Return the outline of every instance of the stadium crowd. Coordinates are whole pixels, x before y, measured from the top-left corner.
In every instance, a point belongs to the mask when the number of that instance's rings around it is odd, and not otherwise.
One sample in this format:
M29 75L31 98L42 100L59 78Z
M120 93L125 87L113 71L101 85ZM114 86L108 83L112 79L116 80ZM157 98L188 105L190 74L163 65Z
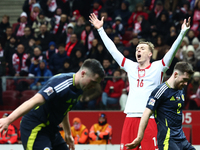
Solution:
M186 87L187 93L185 104L185 109L200 109L200 50L200 0L145 0L141 1L123 0L90 0L86 1L70 0L25 0L22 8L22 12L14 24L9 24L9 16L4 15L0 24L0 76L15 77L12 89L10 86L6 89L15 90L22 92L26 90L38 90L43 86L48 79L43 77L50 77L59 73L77 72L86 58L94 58L100 61L103 66L107 76L101 84L101 87L97 87L95 91L83 94L81 100L75 109L120 109L120 103L123 110L129 89L129 85L126 73L120 69L118 65L114 60L105 47L98 33L88 20L90 13L94 13L98 18L104 17L104 28L107 34L114 42L118 50L127 58L136 61L135 53L137 44L141 41L149 41L153 43L155 47L151 61L161 60L177 37L182 23L185 18L191 17L191 27L187 34L184 38L176 55L169 69L166 73L166 78L171 75L175 64L180 61L185 61L190 63L196 71L189 85ZM38 77L27 83L22 80L16 79L19 77ZM1 99L5 98L1 90ZM22 94L17 96L20 100ZM0 100L2 106L4 101Z

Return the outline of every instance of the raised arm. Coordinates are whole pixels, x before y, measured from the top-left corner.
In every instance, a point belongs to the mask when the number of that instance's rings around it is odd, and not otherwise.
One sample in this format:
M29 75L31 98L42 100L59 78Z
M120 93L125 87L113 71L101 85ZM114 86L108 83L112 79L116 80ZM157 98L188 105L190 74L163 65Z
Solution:
M8 117L0 119L0 133L3 129L7 129L8 125L14 121L18 118L29 112L31 109L37 107L35 106L39 106L45 103L45 99L44 98L41 94L37 93L36 95L31 98L27 101L25 102L13 111Z
M146 108L140 121L138 132L137 138L136 138L131 142L133 143L129 143L125 145L127 148L128 149L132 149L138 146L142 140L144 135L144 132L148 123L149 118L153 112L151 109L147 108Z
M104 17L101 18L101 20L98 19L94 13L93 13L89 16L90 20L89 21L91 22L98 31L99 34L103 42L107 49L118 64L121 66L122 62L124 58L124 57L118 50L112 40L108 37L103 28L103 21Z
M182 25L180 34L179 35L173 44L170 49L165 55L163 59L164 64L169 67L170 66L173 59L176 53L179 48L182 41L185 35L190 27L190 22L191 18L189 17L187 22L185 18L184 21Z

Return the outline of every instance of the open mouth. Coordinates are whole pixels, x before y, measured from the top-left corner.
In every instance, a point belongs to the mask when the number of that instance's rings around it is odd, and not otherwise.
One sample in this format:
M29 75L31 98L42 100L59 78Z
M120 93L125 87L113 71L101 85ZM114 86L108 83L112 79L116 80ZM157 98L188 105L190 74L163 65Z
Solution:
M141 58L141 54L138 54L137 57L139 60Z

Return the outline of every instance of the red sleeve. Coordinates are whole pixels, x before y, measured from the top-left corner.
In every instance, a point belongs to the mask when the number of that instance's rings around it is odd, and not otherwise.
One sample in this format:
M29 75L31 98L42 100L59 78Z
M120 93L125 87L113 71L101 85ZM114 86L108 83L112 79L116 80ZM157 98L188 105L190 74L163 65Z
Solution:
M113 92L110 96L114 98L119 98L121 96L122 92L122 90L125 86L125 84L123 80L121 78L119 82L118 80L118 82L114 87L114 94Z
M94 124L90 129L89 138L90 138L94 141L96 141L97 136L95 135L94 128Z
M134 11L128 20L128 25L129 27L133 27L133 15L135 14Z
M88 128L84 129L82 133L80 139L79 137L78 143L83 144L85 144L88 138L88 129L86 129Z
M109 93L111 82L109 79L106 84L106 86L104 90L104 92L106 92L109 96Z

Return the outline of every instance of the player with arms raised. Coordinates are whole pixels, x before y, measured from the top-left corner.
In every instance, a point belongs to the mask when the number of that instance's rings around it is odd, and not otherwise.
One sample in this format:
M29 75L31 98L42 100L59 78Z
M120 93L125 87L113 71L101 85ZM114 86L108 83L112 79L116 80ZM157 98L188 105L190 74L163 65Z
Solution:
M111 40L106 34L103 28L103 16L100 21L94 14L90 14L90 21L98 31L98 32L106 47L117 63L127 72L129 80L130 86L129 94L124 112L127 114L125 119L121 137L121 141L120 150L126 150L125 144L132 142L132 140L136 138L140 120L145 109L148 98L151 92L162 82L163 76L165 72L169 67L179 47L183 38L190 26L190 17L187 22L185 19L182 25L182 30L170 49L166 54L162 60L156 61L150 64L150 60L153 52L154 47L152 43L148 42L140 42L136 48L136 56L137 62L134 62L124 57L117 49L115 45ZM149 122L145 132L144 137L141 143L142 150L154 150L158 148L156 140L157 134L157 130L155 121L152 117ZM135 148L138 150L139 146Z

